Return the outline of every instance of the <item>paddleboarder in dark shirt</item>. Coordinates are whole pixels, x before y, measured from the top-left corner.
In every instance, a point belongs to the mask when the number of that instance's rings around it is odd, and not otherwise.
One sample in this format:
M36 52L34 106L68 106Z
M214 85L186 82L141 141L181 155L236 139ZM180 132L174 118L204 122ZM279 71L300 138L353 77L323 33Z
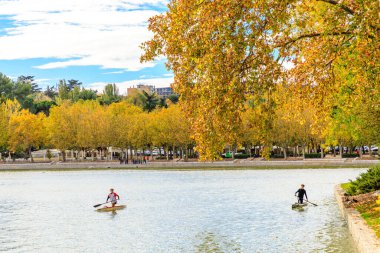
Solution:
M306 197L306 201L308 201L308 197L307 196L305 188L304 190L305 185L303 184L301 184L301 188L299 189L295 192L295 195L296 197L298 192L298 203L302 204L303 202L304 195Z

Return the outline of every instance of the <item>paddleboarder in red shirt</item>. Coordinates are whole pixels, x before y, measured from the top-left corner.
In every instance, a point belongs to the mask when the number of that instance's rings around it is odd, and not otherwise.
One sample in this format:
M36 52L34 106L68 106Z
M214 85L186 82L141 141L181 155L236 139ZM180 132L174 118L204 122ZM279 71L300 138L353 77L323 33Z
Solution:
M119 195L115 192L114 193L114 189L112 187L110 190L110 193L108 194L106 202L109 202L107 201L111 202L113 208L117 203L117 199L118 200L120 199Z

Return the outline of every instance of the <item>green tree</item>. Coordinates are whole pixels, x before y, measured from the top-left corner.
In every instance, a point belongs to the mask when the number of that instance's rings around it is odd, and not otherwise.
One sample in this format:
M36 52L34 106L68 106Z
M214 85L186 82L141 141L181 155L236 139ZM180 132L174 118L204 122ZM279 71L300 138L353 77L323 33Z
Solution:
M10 78L5 75L1 73L0 74L0 102L4 102L8 99L12 99L14 98L13 95L14 83Z
M82 88L81 92L79 94L79 99L86 100L96 100L97 98L97 92L96 90L86 89Z
M79 87L79 89L82 84L83 83L78 80L72 79L71 79L67 81L67 86L69 91L72 91L75 87Z
M69 95L70 90L66 82L66 80L62 79L63 80L59 80L58 87L58 98L62 100L66 100L70 98Z
M55 87L51 86L47 86L45 91L44 92L45 95L51 99L55 99L55 98L58 94Z
M104 88L104 90L100 100L101 104L103 104L108 105L112 103L119 102L121 99L118 88L117 88L116 84L107 84Z
M144 111L150 112L154 110L159 104L159 100L156 94L157 93L149 93L145 91L142 91L142 93L139 93L139 97L142 103L142 107Z
M37 83L35 83L34 76L26 76L22 75L17 78L17 82L23 83L29 85L31 85L30 86L32 93L40 92L41 90L41 88L39 88Z

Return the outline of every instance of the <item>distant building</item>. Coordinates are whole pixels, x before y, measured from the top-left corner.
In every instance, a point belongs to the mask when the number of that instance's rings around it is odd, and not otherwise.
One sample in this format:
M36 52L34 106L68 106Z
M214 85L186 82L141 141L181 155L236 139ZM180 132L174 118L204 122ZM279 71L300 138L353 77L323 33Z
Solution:
M155 87L151 85L139 84L138 83L137 87L132 87L127 89L127 92L128 96L132 96L140 92L144 91L150 94L154 92L155 92Z
M171 87L165 87L161 88L156 88L155 90L158 96L158 97L163 98L165 98L169 96L170 95L174 94L174 93Z

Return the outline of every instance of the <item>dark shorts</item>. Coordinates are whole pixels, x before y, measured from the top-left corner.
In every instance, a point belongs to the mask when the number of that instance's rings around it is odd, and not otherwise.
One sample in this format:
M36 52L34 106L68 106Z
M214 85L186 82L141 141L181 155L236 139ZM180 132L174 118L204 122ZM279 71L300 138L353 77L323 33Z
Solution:
M302 204L303 202L303 198L299 198L298 200L299 201L297 202Z

